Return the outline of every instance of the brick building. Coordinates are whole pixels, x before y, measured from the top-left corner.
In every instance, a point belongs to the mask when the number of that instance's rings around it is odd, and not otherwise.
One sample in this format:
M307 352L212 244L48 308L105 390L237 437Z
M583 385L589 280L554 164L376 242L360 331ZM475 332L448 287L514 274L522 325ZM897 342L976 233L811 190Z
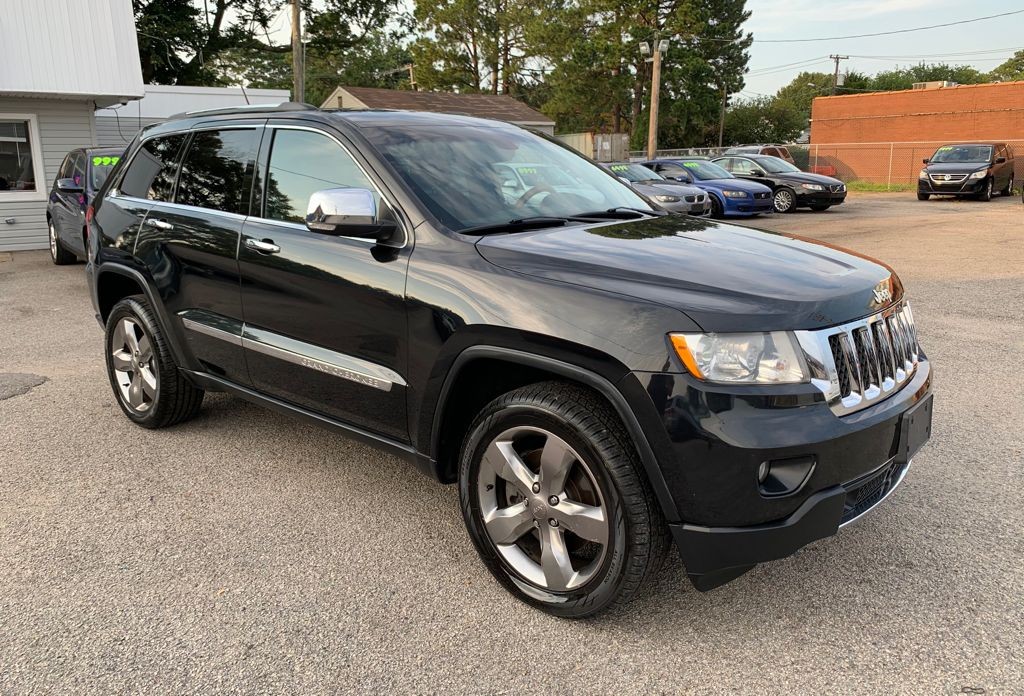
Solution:
M816 98L812 106L811 133L811 153L820 168L834 168L839 178L899 183L915 182L922 158L931 156L937 146L950 142L991 141L1006 142L1014 147L1016 157L1024 159L1024 81L822 97ZM1019 168L1024 172L1024 161Z

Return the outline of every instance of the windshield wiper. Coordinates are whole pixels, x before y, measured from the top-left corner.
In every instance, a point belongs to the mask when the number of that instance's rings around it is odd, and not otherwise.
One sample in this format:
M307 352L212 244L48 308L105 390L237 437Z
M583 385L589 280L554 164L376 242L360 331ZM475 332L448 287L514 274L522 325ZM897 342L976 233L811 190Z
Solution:
M573 217L587 219L636 219L626 215L636 214L642 216L663 216L668 214L668 211L654 210L646 210L624 206L619 206L600 211L595 211L579 213Z
M513 219L505 222L475 226L459 230L461 234L485 234L522 231L523 230L557 226L564 226L567 222L588 221L584 218L574 217L531 216L522 218Z

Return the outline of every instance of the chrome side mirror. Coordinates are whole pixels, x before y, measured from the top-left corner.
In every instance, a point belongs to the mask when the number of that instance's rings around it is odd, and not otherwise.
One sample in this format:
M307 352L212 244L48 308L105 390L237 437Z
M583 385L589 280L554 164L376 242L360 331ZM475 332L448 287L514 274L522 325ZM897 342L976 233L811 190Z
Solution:
M374 195L370 190L359 188L333 188L318 191L312 194L307 205L306 225L311 231L323 234L375 239L381 243L389 242L397 229L397 223L388 214L385 218L379 214Z

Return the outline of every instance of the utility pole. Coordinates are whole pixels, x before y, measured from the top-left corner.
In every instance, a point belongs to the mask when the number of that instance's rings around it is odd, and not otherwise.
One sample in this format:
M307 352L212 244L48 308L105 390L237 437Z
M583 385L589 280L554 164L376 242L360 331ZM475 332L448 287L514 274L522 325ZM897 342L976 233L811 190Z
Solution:
M418 89L414 74L414 63L410 63L406 66L408 70L410 84L412 91L417 91Z
M831 91L832 96L836 95L839 75L839 67L840 61L849 59L849 56L833 54L828 57L835 62L835 66Z
M293 101L300 102L305 102L304 89L304 48L301 38L301 11L300 0L292 0L292 11L291 38L293 77Z
M720 118L718 138L718 146L722 148L723 144L724 128L727 104L728 90L723 82L722 93L722 97L720 114Z
M649 127L647 149L649 159L654 159L657 148L658 118L659 101L660 97L661 65L662 53L668 50L668 40L658 40L656 36L652 47L645 42L640 43L640 50L642 55L653 54L649 60L652 64L652 79Z

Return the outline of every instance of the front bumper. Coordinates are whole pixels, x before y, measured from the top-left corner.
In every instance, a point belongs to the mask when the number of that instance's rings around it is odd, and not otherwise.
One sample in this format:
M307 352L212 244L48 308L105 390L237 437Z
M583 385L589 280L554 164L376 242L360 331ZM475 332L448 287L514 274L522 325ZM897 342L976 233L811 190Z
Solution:
M956 182L952 182L934 181L930 179L922 179L918 178L918 192L934 195L969 196L978 194L984 191L989 178L975 179L968 178L962 181Z
M769 214L774 212L773 201L769 194L768 198L760 199L749 198L739 199L732 199L727 198L723 210L725 216L748 216L760 214Z
M847 193L845 190L840 192L831 192L827 191L821 192L815 191L797 192L797 205L801 207L819 206L823 205L834 206L842 204L846 200Z
M665 434L648 438L657 451L668 492L677 507L678 517L669 524L692 583L701 591L722 585L760 563L788 556L809 543L835 534L840 526L872 509L901 482L912 454L904 445L911 431L911 415L925 408L930 423L931 363L922 357L913 376L891 397L847 416L837 416L811 385L794 385L788 389L728 388L703 384L686 375L648 374L643 386L652 400ZM758 467L764 462L778 463L811 461L805 477L794 489L782 495L766 494L758 484Z

